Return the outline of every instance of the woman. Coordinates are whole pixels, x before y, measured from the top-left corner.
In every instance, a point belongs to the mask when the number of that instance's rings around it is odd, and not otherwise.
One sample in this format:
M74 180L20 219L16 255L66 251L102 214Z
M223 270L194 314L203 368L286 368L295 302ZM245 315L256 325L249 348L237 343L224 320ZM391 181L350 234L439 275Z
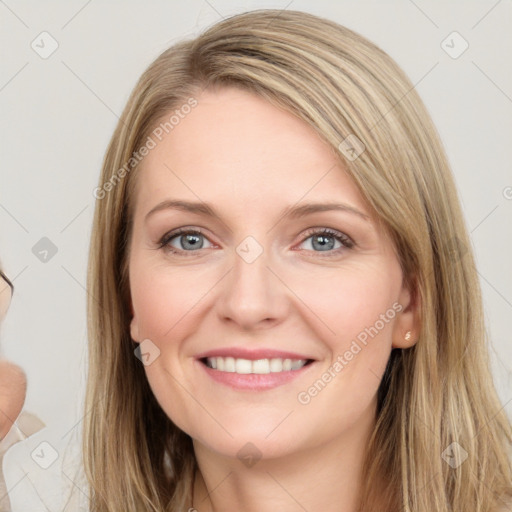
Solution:
M3 467L4 458L9 448L41 429L44 425L37 417L25 411L21 412L24 404L27 386L26 375L20 367L4 359L0 359L0 512L7 512L11 510L10 501L7 491L7 487L4 480ZM0 324L2 323L9 308L15 287L0 268Z
M4 439L11 429L22 408L25 399L26 389L26 379L23 371L17 366L4 360L0 360L0 440ZM0 323L2 322L9 308L14 287L11 282L4 273L0 269Z
M498 511L512 495L511 426L496 395L489 369L479 285L470 244L447 159L429 115L409 80L388 55L358 34L327 20L297 11L260 10L226 19L196 38L168 49L150 65L133 91L108 148L99 185L90 256L89 299L90 362L84 438L85 462L93 511L259 510L394 511Z
M0 511L10 511L10 506L7 491L3 476L2 465L4 455L8 448L15 442L19 440L19 431L14 424L20 413L25 399L26 389L26 378L24 373L18 366L0 358ZM0 268L0 324L3 320L8 310L11 300L14 288L11 282Z

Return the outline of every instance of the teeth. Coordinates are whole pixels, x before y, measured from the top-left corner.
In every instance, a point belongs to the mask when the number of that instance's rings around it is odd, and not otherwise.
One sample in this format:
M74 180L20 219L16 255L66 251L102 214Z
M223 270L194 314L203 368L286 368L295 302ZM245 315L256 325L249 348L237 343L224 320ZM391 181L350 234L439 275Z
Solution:
M301 360L290 360L291 362L291 370L296 370L300 369L304 365Z
M229 372L235 372L235 359L232 357L226 357L224 360L224 371Z
M236 358L234 371L239 374L247 374L252 373L252 361L243 359L237 359Z
M269 364L271 373L272 372L279 372L283 370L283 360L281 359L271 359Z
M262 374L266 374L270 373L270 363L268 359L260 359L262 360L257 360L252 362L252 367L253 373Z
M242 374L262 374L275 373L284 371L297 370L303 367L307 361L303 359L297 360L276 358L270 359L251 360L229 357L213 357L207 359L207 367L221 371Z

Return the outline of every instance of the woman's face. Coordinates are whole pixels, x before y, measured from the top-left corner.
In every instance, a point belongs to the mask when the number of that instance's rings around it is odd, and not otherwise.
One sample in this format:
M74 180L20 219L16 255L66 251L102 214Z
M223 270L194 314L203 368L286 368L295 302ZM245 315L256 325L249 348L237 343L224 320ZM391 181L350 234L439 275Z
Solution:
M353 427L370 424L375 415L376 394L392 347L407 347L404 335L414 326L409 293L402 285L402 272L391 241L377 225L359 192L330 149L306 123L250 93L226 87L217 92L205 91L198 99L198 104L143 160L137 184L129 269L133 313L131 336L141 344L147 377L158 402L171 420L205 448L233 458L243 446L270 458L317 446L341 437Z

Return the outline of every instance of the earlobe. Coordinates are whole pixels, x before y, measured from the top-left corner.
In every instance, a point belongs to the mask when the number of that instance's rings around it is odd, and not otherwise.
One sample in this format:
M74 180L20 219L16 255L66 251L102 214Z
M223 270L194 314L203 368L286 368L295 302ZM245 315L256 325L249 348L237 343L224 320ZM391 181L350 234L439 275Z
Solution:
M133 341L138 342L140 341L139 330L137 318L134 314L130 322L130 334Z
M130 334L133 341L138 342L140 338L139 334L139 330L138 321L136 316L134 313L133 303L131 298L130 296L129 305L131 315L130 328Z
M421 298L416 286L413 286L412 292L407 288L403 287L400 295L399 302L402 306L402 309L398 315L393 329L392 348L399 348L403 349L412 347L417 343L420 332L421 324L420 314Z

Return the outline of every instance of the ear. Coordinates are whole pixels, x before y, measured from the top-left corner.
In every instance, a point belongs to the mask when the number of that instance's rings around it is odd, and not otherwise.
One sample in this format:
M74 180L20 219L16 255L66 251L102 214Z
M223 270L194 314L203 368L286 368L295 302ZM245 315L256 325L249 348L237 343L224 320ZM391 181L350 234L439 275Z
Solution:
M132 340L136 342L140 342L140 333L139 328L138 319L137 315L133 313L133 307L131 307L132 313L132 318L130 322L130 333Z
M129 294L128 302L129 304L129 308L131 316L130 325L130 331L131 339L136 342L140 342L140 332L139 328L138 319L135 314L131 294Z
M421 328L421 320L420 316L421 306L421 298L414 279L410 286L403 285L398 301L402 308L398 314L393 328L392 341L392 348L401 348L403 349L412 347L417 342Z

